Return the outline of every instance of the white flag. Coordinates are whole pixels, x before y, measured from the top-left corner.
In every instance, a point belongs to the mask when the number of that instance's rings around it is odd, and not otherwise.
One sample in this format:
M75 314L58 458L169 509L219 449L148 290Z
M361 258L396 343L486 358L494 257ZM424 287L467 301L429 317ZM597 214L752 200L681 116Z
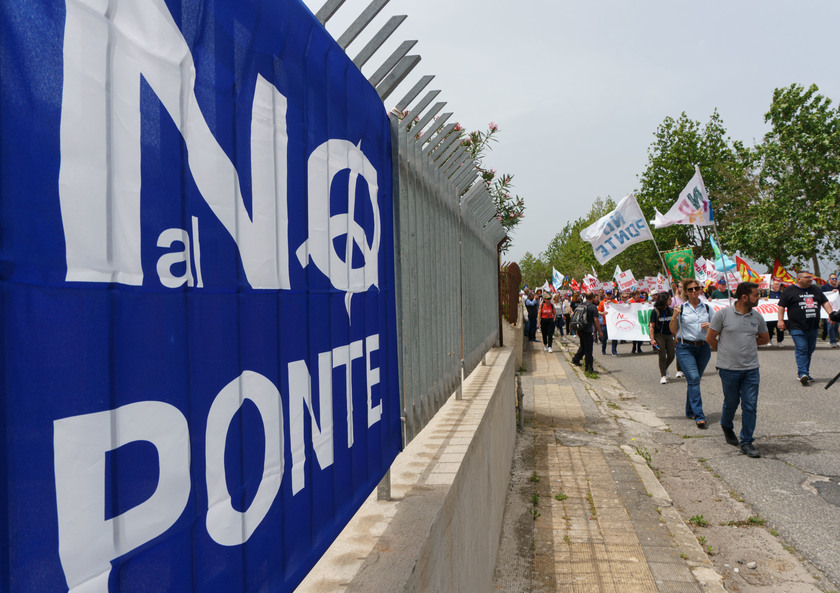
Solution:
M585 229L580 232L580 238L592 244L595 256L600 264L604 264L632 244L647 240L654 240L641 210L632 192L619 201L615 210L609 213Z
M700 173L699 167L695 166L696 173L682 191L677 201L665 215L656 210L654 220L651 222L655 228L661 228L677 224L690 224L700 226L708 226L713 224L713 219L710 201Z
M700 284L704 283L706 279L706 260L701 256L694 261L695 272L695 277Z
M552 276L552 281L554 286L556 290L560 290L563 284L563 276L555 269L557 268L552 268L553 273Z
M619 266L617 265L615 270L613 278L616 279L619 277L622 272Z

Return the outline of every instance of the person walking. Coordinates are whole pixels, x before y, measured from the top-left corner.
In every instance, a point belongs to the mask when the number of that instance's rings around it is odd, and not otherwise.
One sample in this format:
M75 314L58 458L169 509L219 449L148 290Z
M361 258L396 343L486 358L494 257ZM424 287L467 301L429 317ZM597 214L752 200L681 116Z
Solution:
M560 337L564 338L564 328L565 322L563 314L564 308L564 301L561 294L558 292L552 298L555 309L555 332L559 331Z
M767 324L770 337L772 342L775 333L777 339L776 343L777 347L781 347L781 344L784 339L784 331L778 329L776 320L772 321L768 321ZM781 282L777 279L773 279L771 282L768 294L768 299L780 299L782 293Z
M704 371L711 357L711 349L706 340L706 333L712 317L711 306L700 301L701 286L694 278L683 280L683 292L688 300L681 306L674 309L670 325L671 333L676 336L676 358L687 380L687 387L685 413L688 418L693 419L699 429L706 429L705 415L703 411L700 384Z
M536 332L538 320L538 316L539 300L537 294L531 291L525 301L525 305L528 316L528 338L530 342L536 342Z
M598 305L599 318L601 329L601 351L602 355L606 355L606 347L608 339L606 315L610 304L614 304L618 302L613 298L613 290L608 288L605 292L605 298L600 301ZM611 353L613 356L617 356L617 350L618 340L612 340L611 349Z
M552 349L556 313L554 305L551 299L544 296L540 306L540 316L541 332L544 345L544 351L551 353Z
M753 310L759 300L759 285L752 282L741 282L736 289L734 305L720 310L715 314L709 326L706 339L711 349L718 352L716 361L724 396L720 423L727 443L740 447L741 452L751 458L761 458L760 452L753 446L760 378L757 346L769 343L770 339L768 329L762 315ZM734 417L740 403L742 413L740 442L734 431Z
M586 308L584 326L577 334L580 343L579 348L573 357L571 362L577 366L581 366L581 360L583 359L585 364L584 367L585 372L594 373L593 348L594 342L593 327L596 331L599 338L601 333L600 325L597 321L598 310L594 302L596 296L594 292L586 292L586 301L577 306Z
M670 322L673 315L672 300L669 293L659 293L657 297L649 321L649 331L652 346L658 348L659 368L661 377L660 384L666 384L669 376L668 368L675 358L675 339L670 328Z
M824 308L829 315L833 310L830 303L822 290L812 284L813 277L811 273L804 271L797 272L796 283L784 289L778 304L778 314L777 329L783 331L787 329L794 342L794 351L797 370L797 377L804 387L814 380L810 375L810 366L812 355L815 350L820 319L819 308ZM783 320L786 310L788 321Z

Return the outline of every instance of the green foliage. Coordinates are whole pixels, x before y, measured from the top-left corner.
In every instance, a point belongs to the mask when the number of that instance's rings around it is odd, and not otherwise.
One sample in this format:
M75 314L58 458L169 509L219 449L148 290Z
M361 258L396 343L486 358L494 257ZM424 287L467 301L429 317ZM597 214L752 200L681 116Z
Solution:
M788 87L775 89L770 109L765 115L765 120L772 126L759 150L761 165L760 183L762 203L756 213L764 231L777 237L784 237L782 259L786 256L795 262L813 261L815 273L819 274L818 254L836 253L840 247L840 239L836 231L840 222L838 203L840 167L840 110L833 107L831 100L818 94L818 86L812 85L808 88L794 84Z
M534 256L529 252L527 252L518 263L522 276L522 283L533 290L542 285L546 280L550 280L552 273L551 266L539 257Z
M648 151L648 165L640 177L641 185L636 198L649 219L653 218L655 208L664 214L671 208L682 190L695 173L695 165L699 166L707 190L713 205L713 213L719 225L728 219L730 210L728 206L732 196L739 195L748 187L748 171L754 155L739 142L733 142L728 137L721 117L715 109L705 125L691 119L683 112L677 120L667 116L654 133L655 139ZM696 227L688 225L674 225L653 231L661 249L668 250L678 242L682 245L695 245L701 248L696 255L711 252L708 238L712 227ZM721 240L727 248L725 235Z
M698 527L704 527L708 526L708 522L702 514L700 515L696 515L689 518L688 521L691 524Z

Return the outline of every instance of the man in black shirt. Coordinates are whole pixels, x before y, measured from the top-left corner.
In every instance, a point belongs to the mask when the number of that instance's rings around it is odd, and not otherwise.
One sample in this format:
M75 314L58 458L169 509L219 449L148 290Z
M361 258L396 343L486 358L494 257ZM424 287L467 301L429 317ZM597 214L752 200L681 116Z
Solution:
M584 359L586 372L594 373L593 358L593 347L594 343L593 326L597 333L600 340L601 330L600 323L593 323L593 320L597 321L598 310L594 302L597 296L592 291L586 294L586 301L578 306L581 307L586 307L586 327L582 330L577 332L580 345L578 350L572 359L572 363L577 366L581 366L581 359Z
M820 320L819 307L824 308L827 313L832 313L832 308L822 290L812 285L813 277L809 272L800 271L797 275L796 284L792 285L784 290L778 304L778 315L777 328L783 332L787 328L794 342L798 379L804 387L815 380L809 374L811 358L816 346ZM788 322L784 321L785 310L787 310Z

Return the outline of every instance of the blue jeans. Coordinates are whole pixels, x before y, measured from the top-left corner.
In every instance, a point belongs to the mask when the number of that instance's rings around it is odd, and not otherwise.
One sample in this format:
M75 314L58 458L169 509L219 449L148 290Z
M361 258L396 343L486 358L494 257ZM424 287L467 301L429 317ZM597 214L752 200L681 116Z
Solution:
M711 347L706 343L695 345L681 342L676 345L676 357L681 371L685 374L687 382L686 413L687 418L693 416L695 421L706 420L703 412L700 388L700 381L704 371L711 357Z
M838 343L838 324L833 324L827 321L828 327L827 333L829 342L833 345Z
M724 399L720 424L725 429L734 429L733 419L740 402L742 410L742 425L740 435L740 444L742 445L753 442L753 435L756 424L757 403L760 379L759 368L747 370L738 370L718 369L723 389Z
M795 356L798 378L804 375L810 376L809 370L812 355L815 350L819 329L805 330L794 329L789 331L794 342L795 350Z
M606 354L606 345L608 340L607 329L607 324L601 324L602 333L600 338L602 353ZM618 340L612 340L612 354L617 354L617 350Z

